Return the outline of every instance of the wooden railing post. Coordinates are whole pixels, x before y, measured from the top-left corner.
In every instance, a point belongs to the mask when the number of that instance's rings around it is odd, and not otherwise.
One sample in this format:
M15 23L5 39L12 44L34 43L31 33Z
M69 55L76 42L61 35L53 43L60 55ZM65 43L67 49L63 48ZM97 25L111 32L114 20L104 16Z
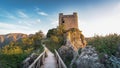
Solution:
M67 67L61 58L56 50L55 51L56 59L58 63L58 68L67 68Z
M34 61L28 68L40 68L44 61L45 57L45 52L47 51L43 50L45 51L41 53Z
M44 49L44 53L43 51L34 61L28 68L39 68L43 65L45 58L47 54L46 53L47 49ZM61 58L56 50L55 51L55 55L57 63L57 67L58 66L57 68L63 68L67 68L67 67Z

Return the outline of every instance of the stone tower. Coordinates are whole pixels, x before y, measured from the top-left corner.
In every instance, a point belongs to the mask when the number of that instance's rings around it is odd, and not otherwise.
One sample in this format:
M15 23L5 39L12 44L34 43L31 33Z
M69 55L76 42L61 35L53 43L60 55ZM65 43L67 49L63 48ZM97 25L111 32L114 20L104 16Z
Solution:
M60 13L59 16L59 25L62 25L63 24L65 28L65 30L69 30L71 28L78 28L78 18L77 13L74 12L73 15L63 15L63 13Z

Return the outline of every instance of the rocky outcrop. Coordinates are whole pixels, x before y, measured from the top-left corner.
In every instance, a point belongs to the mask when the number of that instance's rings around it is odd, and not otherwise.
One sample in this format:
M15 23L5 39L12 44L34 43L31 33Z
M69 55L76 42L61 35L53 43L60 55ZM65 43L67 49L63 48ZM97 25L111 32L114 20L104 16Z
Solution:
M96 49L90 46L87 46L81 50L81 53L79 57L76 62L77 68L104 68L104 65L99 62L99 60L97 52L94 50Z
M84 37L82 33L79 29L73 28L69 30L65 33L66 41L66 43L69 42L71 43L69 45L72 46L75 51L78 51L80 47L81 48L82 48L86 46L86 42ZM67 45L69 44L65 44Z
M69 63L70 65L71 68L76 59L78 55L78 51L81 47L82 48L86 46L86 42L82 33L80 33L82 32L78 30L80 29L73 28L71 29L66 31L64 35L65 41L65 45L61 46L58 50L59 53L64 62L71 62Z
M31 55L24 60L20 66L20 68L28 68L28 66L34 62L34 60L39 56L35 53L32 53Z
M119 43L117 48L116 55L115 56L120 58L120 43Z
M74 51L71 47L63 46L61 48L60 47L58 51L60 55L64 61L72 60L72 59L74 55Z
M20 40L22 38L28 37L28 35L20 33L9 33L11 34L1 35L0 36L0 47L4 46L4 45L8 44L13 41L15 42L16 41Z

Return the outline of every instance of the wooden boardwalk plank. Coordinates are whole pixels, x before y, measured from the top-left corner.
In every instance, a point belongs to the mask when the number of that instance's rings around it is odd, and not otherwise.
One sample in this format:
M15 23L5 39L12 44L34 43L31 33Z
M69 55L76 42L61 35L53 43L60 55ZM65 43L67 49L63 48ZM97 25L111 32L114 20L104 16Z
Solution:
M54 54L48 50L47 51L47 57L45 58L44 67L45 68L57 68L56 60Z

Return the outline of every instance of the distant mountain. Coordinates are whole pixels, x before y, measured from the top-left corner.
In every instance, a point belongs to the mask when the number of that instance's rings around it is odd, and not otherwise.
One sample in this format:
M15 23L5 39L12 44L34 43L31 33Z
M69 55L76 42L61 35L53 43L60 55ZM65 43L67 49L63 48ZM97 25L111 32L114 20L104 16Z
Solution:
M28 35L27 34L17 33L9 33L11 34L1 35L0 36L0 47L4 46L4 45L8 44L13 41L17 41L21 39L22 38L28 37Z

